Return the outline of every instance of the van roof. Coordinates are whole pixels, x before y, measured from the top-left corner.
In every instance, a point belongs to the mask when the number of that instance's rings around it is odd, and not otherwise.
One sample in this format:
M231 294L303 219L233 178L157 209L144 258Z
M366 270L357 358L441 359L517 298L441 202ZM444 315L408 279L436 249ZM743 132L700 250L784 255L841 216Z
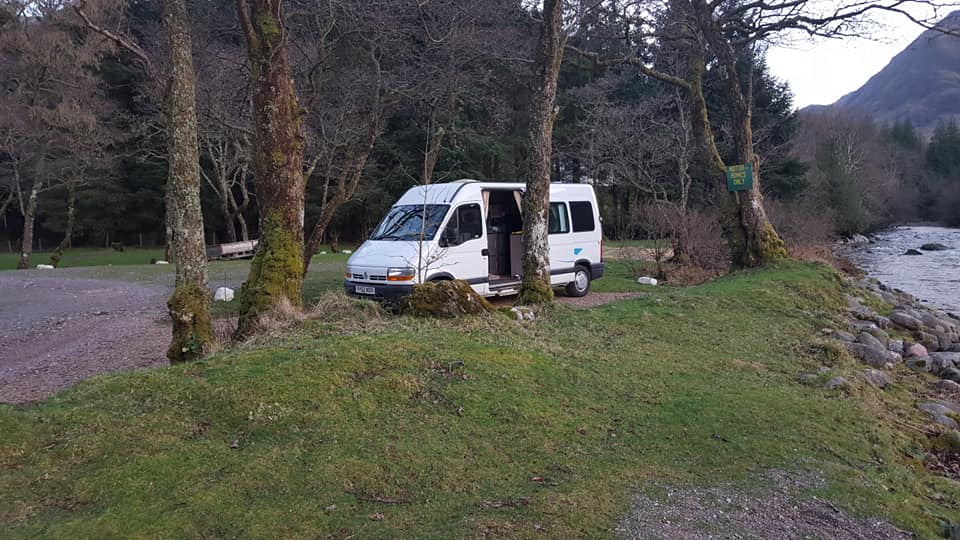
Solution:
M423 186L415 186L409 189L395 204L399 205L420 204L449 204L460 195L470 198L479 199L482 191L494 189L507 190L521 190L526 189L526 184L518 182L482 182L470 179L463 179L454 181ZM575 184L551 183L551 194L556 195L565 191L581 192L593 199L592 185L586 184Z

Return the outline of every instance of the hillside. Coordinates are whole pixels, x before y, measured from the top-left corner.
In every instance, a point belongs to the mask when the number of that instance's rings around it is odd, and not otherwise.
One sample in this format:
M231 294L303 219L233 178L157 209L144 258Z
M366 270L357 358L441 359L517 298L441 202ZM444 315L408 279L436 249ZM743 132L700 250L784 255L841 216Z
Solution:
M960 38L928 30L892 59L890 63L859 89L842 97L834 106L866 113L881 122L891 122L908 118L922 132L929 133L939 120L952 117L960 119ZM960 29L960 11L954 11L939 24L946 28Z

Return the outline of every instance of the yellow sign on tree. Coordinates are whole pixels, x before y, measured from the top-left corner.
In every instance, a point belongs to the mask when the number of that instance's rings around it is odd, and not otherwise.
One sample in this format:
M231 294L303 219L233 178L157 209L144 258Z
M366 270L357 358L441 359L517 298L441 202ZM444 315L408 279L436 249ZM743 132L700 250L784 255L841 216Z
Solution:
M753 178L752 163L729 166L726 167L727 185L728 191L746 191L752 189L753 185Z

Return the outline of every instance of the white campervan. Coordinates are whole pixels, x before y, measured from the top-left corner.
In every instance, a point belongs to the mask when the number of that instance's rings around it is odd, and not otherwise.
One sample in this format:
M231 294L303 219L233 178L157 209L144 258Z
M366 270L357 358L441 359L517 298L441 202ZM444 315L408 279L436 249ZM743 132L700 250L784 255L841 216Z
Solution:
M414 284L438 280L461 279L469 283L482 296L512 295L519 292L521 269L521 247L523 224L521 205L526 186L520 183L492 183L461 180L447 183L413 187L404 194L360 248L352 255L347 263L345 289L351 295L390 300L409 294ZM551 281L554 286L564 286L568 295L583 296L589 291L591 281L603 275L601 224L595 192L589 184L555 184L550 185L549 236Z

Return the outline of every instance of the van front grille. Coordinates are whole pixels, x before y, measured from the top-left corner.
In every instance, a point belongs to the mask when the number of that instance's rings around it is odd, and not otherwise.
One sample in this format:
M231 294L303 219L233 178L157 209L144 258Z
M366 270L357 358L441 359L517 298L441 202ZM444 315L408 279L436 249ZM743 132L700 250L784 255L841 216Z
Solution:
M355 273L351 275L353 279L361 280L378 281L386 281L387 279L385 275L369 275L365 277L363 274L357 274Z

